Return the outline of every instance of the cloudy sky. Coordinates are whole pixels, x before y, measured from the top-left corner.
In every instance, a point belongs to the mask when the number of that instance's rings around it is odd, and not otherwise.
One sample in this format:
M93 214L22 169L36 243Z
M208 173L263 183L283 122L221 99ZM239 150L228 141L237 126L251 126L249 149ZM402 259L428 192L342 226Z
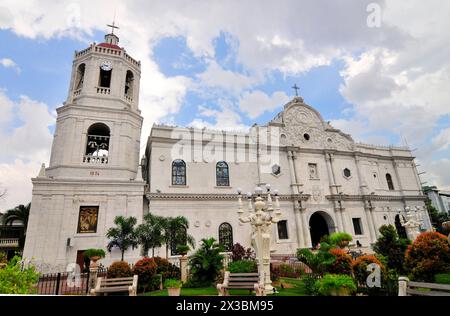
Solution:
M424 182L450 190L450 18L450 1L392 1L335 0L323 1L278 0L168 1L109 1L0 0L0 188L7 190L7 195L0 200L0 211L21 203L29 203L31 196L31 178L37 175L41 163L48 163L55 121L55 109L60 106L67 96L73 51L85 48L92 42L100 42L115 14L122 46L134 57L142 62L140 106L144 117L143 138L148 135L153 122L220 129L243 130L255 123L263 123L272 118L293 95L292 84L298 84L305 101L317 109L336 127L352 135L356 141L385 145L409 145L414 151Z

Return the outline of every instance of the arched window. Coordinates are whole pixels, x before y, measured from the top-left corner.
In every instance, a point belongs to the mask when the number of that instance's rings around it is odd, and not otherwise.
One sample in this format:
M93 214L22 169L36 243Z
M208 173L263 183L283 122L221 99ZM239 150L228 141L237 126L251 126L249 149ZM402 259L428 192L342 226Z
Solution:
M96 163L107 164L108 162L109 149L110 137L110 130L108 126L102 123L96 123L89 127L88 131L86 149L86 150L83 162L88 163Z
M388 172L386 175L386 179L388 186L389 190L394 190L394 186L393 184L392 177Z
M74 90L78 90L82 89L84 83L85 69L85 64L83 63L78 66L76 75L75 80Z
M186 163L182 160L174 160L172 164L172 185L186 185Z
M232 226L228 223L222 223L219 227L219 242L224 248L226 252L231 251L231 250L233 246L233 235Z
M126 74L125 87L125 96L130 97L128 98L133 98L133 92L134 78L133 71L132 73L129 69Z
M222 161L223 162L218 162L216 166L216 185L219 186L228 186L230 185L229 176L229 168L227 163Z
M105 70L102 68L100 68L99 87L106 88L110 88L111 84L112 73L112 69L106 70Z

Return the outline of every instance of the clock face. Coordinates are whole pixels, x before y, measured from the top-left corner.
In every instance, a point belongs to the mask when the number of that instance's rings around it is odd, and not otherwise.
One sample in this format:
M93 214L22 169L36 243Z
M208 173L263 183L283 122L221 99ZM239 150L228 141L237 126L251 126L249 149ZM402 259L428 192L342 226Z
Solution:
M112 63L109 61L104 61L103 63L102 61L101 68L102 70L107 71L111 71L113 67L112 68Z

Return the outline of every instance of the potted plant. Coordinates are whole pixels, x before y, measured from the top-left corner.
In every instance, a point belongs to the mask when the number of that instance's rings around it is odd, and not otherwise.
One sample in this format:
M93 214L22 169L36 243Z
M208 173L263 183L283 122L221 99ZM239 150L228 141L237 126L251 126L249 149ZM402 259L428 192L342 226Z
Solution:
M164 287L167 288L169 296L180 296L181 289L182 285L182 283L180 280L174 279L166 279L164 283Z
M326 274L323 278L315 282L315 287L318 293L325 296L348 296L355 292L356 292L357 288L355 282L351 276L345 275L330 274Z
M102 249L88 249L83 254L85 258L89 258L91 261L91 267L96 267L97 265L97 261L105 257L105 251Z
M177 247L177 251L180 255L184 257L185 256L186 256L190 249L191 248L187 245L178 245Z
M348 246L351 240L352 241L353 240L352 236L348 233L344 232L336 232L338 233L333 233L329 238L332 243L339 246L340 248L344 248Z

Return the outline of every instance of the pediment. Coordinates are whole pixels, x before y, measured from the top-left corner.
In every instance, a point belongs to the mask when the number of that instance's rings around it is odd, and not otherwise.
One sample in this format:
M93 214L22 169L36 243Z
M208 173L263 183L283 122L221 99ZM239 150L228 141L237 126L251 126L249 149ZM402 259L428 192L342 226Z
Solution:
M329 123L325 122L319 112L310 106L304 103L302 98L296 96L290 103L286 104L284 111L277 116L278 120L282 117L281 146L293 146L306 148L327 149L331 149L349 151L353 151L354 147L354 142L350 135L342 133L341 131L332 127Z

